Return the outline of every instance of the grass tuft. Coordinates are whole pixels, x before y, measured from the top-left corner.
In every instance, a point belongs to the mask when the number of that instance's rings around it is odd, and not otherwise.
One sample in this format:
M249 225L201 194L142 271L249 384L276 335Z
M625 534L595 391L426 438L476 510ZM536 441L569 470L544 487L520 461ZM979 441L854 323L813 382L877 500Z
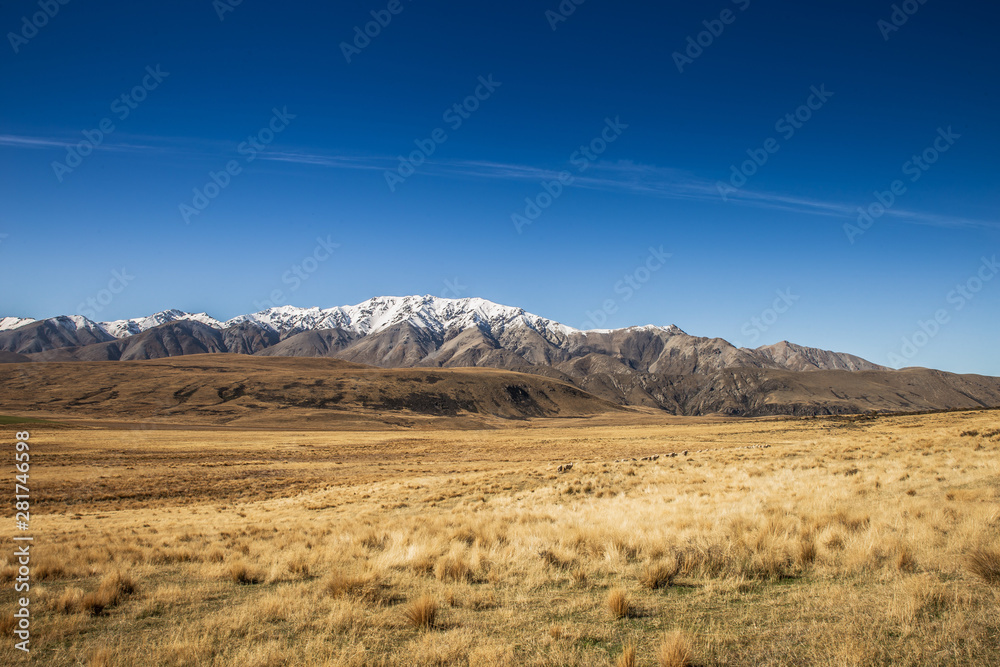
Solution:
M93 616L101 615L106 609L116 606L135 593L137 589L135 582L129 575L116 571L104 577L96 591L84 595L80 601L79 608Z
M646 588L654 590L670 586L678 573L680 568L679 563L675 560L671 561L658 561L647 565L640 577L640 583Z
M441 581L451 581L460 582L472 580L472 571L465 559L456 555L447 555L439 559L435 566L434 571L436 578Z
M80 588L66 588L55 603L54 607L55 611L66 614L71 614L81 610L81 603L85 593Z
M404 613L406 621L412 626L423 629L429 629L435 626L438 609L438 604L432 596L428 595L424 595L407 606Z
M625 591L616 588L610 591L607 600L608 607L612 614L616 618L628 618L635 615L635 609L630 599Z
M262 580L262 576L258 573L254 571L245 563L240 560L231 564L226 572L228 578L235 583L242 585L246 585L257 584Z
M967 554L965 558L965 565L969 571L980 578L987 583L993 585L1000 585L1000 549L985 546L981 546L974 549Z
M618 657L615 663L615 667L636 667L637 663L637 653L635 645L631 643L625 645L622 652Z
M656 656L657 664L661 667L690 667L692 659L692 652L690 644L684 635L679 631L674 631L666 634L663 638L657 650Z

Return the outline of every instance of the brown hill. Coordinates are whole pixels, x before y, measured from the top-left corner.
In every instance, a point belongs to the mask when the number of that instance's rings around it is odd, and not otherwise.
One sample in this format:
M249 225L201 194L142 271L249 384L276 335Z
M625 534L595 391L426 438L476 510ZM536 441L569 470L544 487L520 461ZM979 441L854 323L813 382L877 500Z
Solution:
M379 369L334 359L300 358L268 358L227 354L203 354L144 361L13 363L0 365L0 412L53 418L102 419L129 422L260 425L287 424L346 427L381 422L409 425L448 418L449 427L482 426L506 420L534 417L579 417L623 409L558 380L495 369Z
M259 425L288 424L346 428L378 424L415 425L447 422L451 428L478 427L534 417L581 417L625 409L624 405L661 409L676 415L707 415L750 416L850 414L873 411L893 412L1000 406L1000 379L915 368L898 371L823 371L801 372L756 368L728 369L707 375L665 375L621 371L624 365L600 354L575 360L572 371L583 390L566 381L570 376L550 366L524 367L529 373L485 368L381 369L334 359L203 354L144 361L0 363L0 414L25 414L56 419L78 418L138 422Z
M922 368L912 368L899 371L849 371L841 370L804 372L756 369L730 369L707 376L694 375L666 377L638 376L637 386L632 388L632 404L659 403L676 414L699 415L714 413L743 416L855 414L866 412L900 412L1000 406L1000 378L972 375L960 375ZM651 397L645 401L641 400L644 395Z

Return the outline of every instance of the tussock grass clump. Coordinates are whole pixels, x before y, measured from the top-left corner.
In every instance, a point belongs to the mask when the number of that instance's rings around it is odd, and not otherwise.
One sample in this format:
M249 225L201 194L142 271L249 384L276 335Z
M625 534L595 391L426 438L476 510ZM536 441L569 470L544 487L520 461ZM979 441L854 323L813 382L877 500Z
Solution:
M304 579L309 577L311 572L311 568L307 560L302 556L300 555L293 558L287 562L286 567L287 571L293 576Z
M226 577L235 583L242 585L246 585L257 584L262 580L262 576L257 572L253 570L245 563L241 561L233 562L226 571Z
M386 547L389 541L390 537L387 533L371 531L362 536L359 542L360 545L368 549L375 551L383 551Z
M647 564L640 577L640 583L646 588L653 590L671 586L680 569L680 565L676 560L662 561Z
M61 613L68 614L75 613L81 609L81 603L85 593L80 588L66 588L54 604L54 610Z
M322 583L323 590L334 598L349 597L374 599L381 584L380 578L371 572L361 576L352 576L339 571L335 571L327 576Z
M49 560L44 560L33 568L33 578L39 581L52 580L66 577L68 574L62 564Z
M986 546L979 546L970 551L965 558L965 565L970 572L989 584L996 586L1000 585L1000 549Z
M898 586L891 605L891 611L896 617L905 622L912 622L919 617L932 617L941 613L955 602L955 594L930 575L920 575L905 579Z
M437 579L441 581L452 581L459 582L470 581L472 578L472 570L468 562L461 556L454 554L450 554L441 557L437 562L434 568L434 572Z
M894 564L897 569L904 572L911 572L915 570L917 566L915 557L912 549L906 544L900 544L896 546L894 557Z
M615 667L636 667L637 663L637 652L634 644L629 643L625 645L622 652L618 657L615 663Z
M608 607L614 617L620 619L635 616L636 610L626 592L617 588L610 591L607 600Z
M92 592L83 596L80 602L80 610L94 616L100 615L104 610L106 606L100 597L96 592Z
M86 663L88 667L110 667L116 663L115 654L113 650L106 648L97 648L90 656Z
M137 589L134 580L127 574L116 571L104 577L97 590L83 596L79 604L80 609L95 616L103 613L106 609L116 606L135 593Z
M818 552L818 548L815 539L811 536L803 536L799 541L797 557L798 563L802 566L807 566L815 562Z
M404 616L407 622L412 626L423 629L429 629L435 626L438 610L438 603L431 595L424 595L407 606L404 612Z
M576 562L572 557L561 554L549 549L545 549L539 552L539 556L549 565L558 569L567 570L573 567Z
M681 631L674 631L665 634L656 652L657 666L662 667L689 667L692 663L692 650L689 642Z

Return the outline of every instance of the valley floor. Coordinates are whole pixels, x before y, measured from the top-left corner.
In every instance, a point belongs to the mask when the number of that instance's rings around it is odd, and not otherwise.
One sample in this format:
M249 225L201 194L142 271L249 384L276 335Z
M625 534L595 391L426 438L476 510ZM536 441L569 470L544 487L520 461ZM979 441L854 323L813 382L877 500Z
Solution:
M1000 412L977 411L934 415L772 420L678 420L630 425L628 413L594 420L541 421L510 429L395 431L152 430L124 424L112 429L51 424L0 424L0 441L13 444L15 431L30 430L32 518L31 656L37 665L286 665L1000 665ZM0 557L0 664L20 664L11 633L16 567L12 547ZM8 502L0 536L11 546L14 518ZM561 475L555 467L571 461L573 469ZM13 464L13 445L2 448Z

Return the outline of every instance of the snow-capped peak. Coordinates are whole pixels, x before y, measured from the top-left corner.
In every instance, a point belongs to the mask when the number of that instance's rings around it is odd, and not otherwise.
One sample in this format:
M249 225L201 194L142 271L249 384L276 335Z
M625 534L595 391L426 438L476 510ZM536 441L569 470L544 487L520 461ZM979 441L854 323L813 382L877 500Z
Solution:
M149 316L96 323L77 315L68 317L78 326L97 328L116 338L124 338L166 323L185 320L195 321L219 329L243 323L253 323L284 335L290 332L338 328L361 336L375 333L402 323L439 334L477 327L493 336L500 336L507 330L525 327L552 341L576 333L609 333L611 329L580 330L528 312L521 308L502 305L482 298L470 297L454 299L426 295L374 297L358 304L327 308L286 306L274 307L221 322L204 313L194 314L174 309L162 311ZM27 318L6 317L0 320L0 331L17 328L35 321ZM635 330L654 329L673 334L684 334L677 326L644 325L640 327L628 327Z
M152 328L169 322L186 320L197 321L215 328L223 328L220 322L204 313L193 314L175 309L168 309L143 318L135 318L104 322L99 323L101 327L108 333L116 338L122 338L137 334Z
M54 322L59 325L71 330L86 330L86 331L106 333L106 332L101 324L93 321L82 315L69 315L67 316L60 316L52 318L48 318L48 321Z
M10 317L0 318L0 331L2 331L14 329L36 321L32 318Z
M618 331L662 331L672 335L688 335L684 331L677 326L672 324L667 326L663 326L648 324L644 325L631 326L617 329L595 329L583 330L582 333L587 334L606 334Z
M355 305L334 307L327 309L286 306L271 308L255 313L236 317L226 322L224 326L250 321L273 329L282 333L292 330L338 328L362 335L372 334L401 323L438 332L477 326L488 329L495 334L511 326L522 324L544 335L548 333L566 335L577 330L527 312L520 308L504 306L479 298L451 299L426 295L398 297L394 296L376 297Z

